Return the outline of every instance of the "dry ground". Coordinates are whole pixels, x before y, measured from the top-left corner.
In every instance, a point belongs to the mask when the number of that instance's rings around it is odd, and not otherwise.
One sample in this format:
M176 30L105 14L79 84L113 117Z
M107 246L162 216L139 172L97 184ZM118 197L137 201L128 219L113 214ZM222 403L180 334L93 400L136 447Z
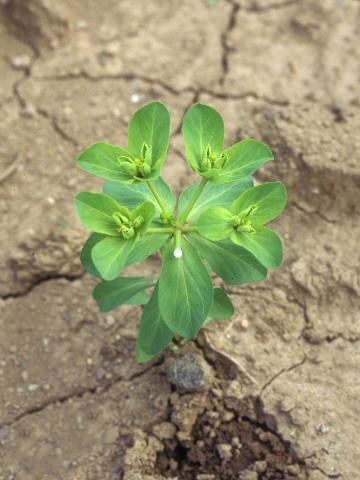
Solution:
M360 114L359 84L360 4L355 0L224 0L209 8L204 0L77 0L2 0L0 14L0 241L0 480L73 480L248 479L360 479L360 376L359 260ZM100 314L91 297L92 279L83 274L78 255L86 234L74 215L73 196L80 190L99 188L100 182L75 168L74 158L81 149L101 138L120 145L125 141L127 121L137 105L154 98L164 100L174 116L172 146L165 175L177 191L191 179L183 158L179 126L184 110L197 99L217 106L225 120L228 142L247 136L263 139L272 146L277 160L261 171L259 180L281 178L289 188L290 204L277 225L286 242L286 262L262 285L229 289L238 311L220 336L214 328L185 350L204 356L213 378L204 392L183 395L173 391L164 374L169 358L159 357L152 366L138 367L132 355L139 309L124 307L109 315ZM156 257L148 265L149 271L159 267Z

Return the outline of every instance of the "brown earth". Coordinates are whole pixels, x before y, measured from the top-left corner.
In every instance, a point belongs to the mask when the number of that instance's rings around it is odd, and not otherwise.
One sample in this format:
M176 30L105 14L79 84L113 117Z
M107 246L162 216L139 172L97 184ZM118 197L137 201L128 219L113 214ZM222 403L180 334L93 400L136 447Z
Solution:
M116 480L172 480L360 479L360 385L358 371L360 359L359 208L360 167L359 158L360 3L354 0L223 0L211 7L203 0L108 0L102 1L2 0L0 8L0 210L1 220L0 241L0 480ZM99 188L101 182L75 168L74 160L80 149L100 139L120 144L125 141L127 121L137 105L157 97L165 102L173 112L173 140L165 175L176 191L190 182L189 171L183 159L179 125L185 109L198 98L217 107L225 119L228 143L250 135L270 143L277 160L259 172L259 180L282 178L289 190L290 204L276 226L286 241L286 262L262 284L228 289L238 310L226 327L210 326L195 343L174 355L158 356L151 365L137 366L132 355L140 309L125 306L110 314L100 314L90 295L94 281L83 274L78 256L86 234L74 215L73 195L80 190ZM171 386L165 375L169 362L182 357L188 351L201 356L212 373L202 392L184 393ZM155 258L148 263L147 271L157 270L160 262ZM143 267L133 266L132 273L143 272Z

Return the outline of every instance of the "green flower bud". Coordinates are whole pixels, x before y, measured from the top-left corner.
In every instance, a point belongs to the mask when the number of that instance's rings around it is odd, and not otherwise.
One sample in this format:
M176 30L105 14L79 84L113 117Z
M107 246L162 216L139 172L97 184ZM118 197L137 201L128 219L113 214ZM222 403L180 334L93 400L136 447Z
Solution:
M207 171L211 169L212 165L211 166L211 162L208 158L204 158L206 159L202 160L201 165L201 171Z
M258 208L258 206L256 205L251 205L245 209L238 214L243 217L248 217L252 215Z
M125 173L131 175L131 176L136 175L137 171L136 165L132 162L133 163L126 162L124 162L120 164L120 170Z
M141 215L139 215L139 216L135 218L135 219L132 223L132 224L135 229L140 227L144 222L144 217Z
M142 163L144 164L140 167L140 171L143 177L147 177L151 172L151 166L146 163Z
M121 229L121 233L124 239L127 240L133 237L135 234L134 228L125 226L124 225Z
M124 215L118 212L114 212L112 216L112 217L119 226L124 225L122 224L128 225L130 222L130 220Z
M242 224L244 225L240 225L235 229L239 232L248 233L255 233L256 231L254 227L253 227L249 224Z
M214 162L214 167L216 168L220 168L224 167L224 166L227 161L227 155L223 153L217 157Z
M231 222L232 226L236 227L240 225L241 221L239 217L239 216L236 215L231 218Z
M152 147L149 146L144 143L142 148L141 157L146 163L151 165L152 155Z

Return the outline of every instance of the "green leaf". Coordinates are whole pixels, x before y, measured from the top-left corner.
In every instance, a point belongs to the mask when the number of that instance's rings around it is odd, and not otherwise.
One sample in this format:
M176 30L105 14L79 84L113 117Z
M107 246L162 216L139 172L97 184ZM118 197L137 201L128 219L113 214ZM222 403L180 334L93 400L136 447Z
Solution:
M128 148L132 155L137 158L141 158L144 145L151 148L151 165L160 168L165 159L169 143L170 129L170 115L164 104L158 101L154 101L147 104L135 112L130 121L128 132Z
M125 184L119 185L119 183L108 181L104 183L103 192L113 198L119 203L132 210L145 201L149 201L153 203L160 213L160 208L155 199L148 186L145 182L138 183L134 185ZM163 179L160 177L152 182L160 196L169 212L173 211L176 203L176 199L170 188ZM242 192L238 192L239 195ZM236 198L235 196L232 200Z
M135 349L135 353L136 361L140 364L144 364L150 361L154 356L155 355L149 355L142 351L138 341L136 343Z
M229 209L234 200L245 190L253 186L253 182L251 177L245 177L236 182L223 185L217 185L210 183L206 184L194 207L188 217L188 221L196 221L201 213L208 208L215 205L219 207L227 208ZM179 216L182 214L193 197L195 192L201 182L195 182L180 194L178 208ZM127 206L123 201L118 203L122 203Z
M143 237L137 240L127 259L126 265L128 265L144 261L145 259L159 250L168 239L168 235L155 233L157 234L147 234Z
M100 193L82 192L76 196L75 202L78 215L81 221L85 227L94 232L114 236L119 236L120 234L117 225L112 216L116 211L129 217L129 212L127 208L120 206L115 200L108 196Z
M251 175L260 167L274 158L271 150L268 146L261 142L250 139L246 139L239 142L224 150L224 152L228 158L227 162L218 175L210 179L211 182L218 184L224 184L236 181L244 177Z
M129 298L126 304L131 305L146 305L149 300L149 296L147 292L146 291L142 291L132 296L134 297Z
M128 152L126 150L116 146L102 142L98 142L84 150L79 156L77 160L77 164L81 169L105 179L120 182L132 181L132 177L120 169L118 157L128 156Z
M228 237L232 233L234 228L232 222L233 214L228 210L221 207L213 206L208 209L201 214L198 220L197 226L200 234L209 239L215 241L222 240Z
M80 259L85 271L92 275L96 277L101 277L93 262L91 254L92 248L100 241L105 238L103 234L92 233L88 238L84 244L80 254Z
M163 252L163 261L159 285L159 306L161 314L168 327L174 332L187 339L195 338L198 331L208 315L213 299L213 291L212 282L207 269L202 262L196 251L185 239L181 242L182 256L179 258L175 258L174 253L175 246L174 242L170 242L165 245Z
M231 236L231 239L234 243L243 247L254 255L258 261L268 268L275 268L281 264L283 256L281 239L274 231L268 228L259 226L254 233L247 233L234 231Z
M130 218L133 223L138 217L143 217L143 223L136 228L136 232L140 235L143 235L151 223L154 218L156 209L154 204L150 202L145 202L135 208L130 214Z
M225 320L231 317L234 313L234 307L230 299L226 293L222 288L214 288L214 294L213 303L211 309L209 313L209 319L214 320Z
M272 182L256 186L245 191L234 201L231 207L231 211L235 214L239 214L246 209L254 205L254 206L258 207L252 211L248 218L256 224L261 225L270 221L277 217L283 210L286 204L287 198L287 194L285 186L280 182Z
M195 234L191 234L188 238L193 246L198 250L200 254L208 263L213 271L229 285L233 285L258 282L266 278L267 274L266 268L250 253L245 249L239 246L235 245L229 241L213 242Z
M150 355L153 355L163 350L171 341L173 336L171 331L167 326L161 316L158 304L158 286L157 284L152 296L144 309L142 314L139 332L137 340L141 348L141 350Z
M186 157L190 165L195 171L199 171L205 151L209 145L213 154L221 154L223 148L224 138L224 124L221 115L213 108L207 105L197 103L189 108L185 114L183 120L182 129L182 133L186 149Z
M141 292L154 284L153 279L142 277L121 277L111 281L102 281L93 289L93 296L99 307L102 312L107 312L112 310L122 304L133 302L134 297Z
M123 269L126 265L129 254L134 245L135 239L126 240L120 237L106 237L95 245L92 249L91 255L95 266L102 278L109 281L115 279L117 276Z

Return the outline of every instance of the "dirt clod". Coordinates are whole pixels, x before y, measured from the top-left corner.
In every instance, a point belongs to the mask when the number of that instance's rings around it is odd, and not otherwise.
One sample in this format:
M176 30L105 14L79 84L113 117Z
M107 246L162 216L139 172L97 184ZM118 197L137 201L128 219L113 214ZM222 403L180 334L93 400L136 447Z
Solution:
M190 392L203 391L209 388L211 385L213 375L211 369L201 356L193 353L187 353L180 358L175 360L167 369L167 374L168 380L182 392Z
M164 449L157 454L157 466L159 473L168 478L172 478L171 461L175 460L178 466L178 479L183 480L194 480L203 475L212 475L223 480L255 479L263 480L293 479L293 472L298 472L300 478L305 478L305 471L304 462L300 461L288 442L286 442L274 431L269 429L262 414L260 406L256 399L248 398L237 404L231 412L233 417L227 421L223 421L224 413L229 411L225 404L224 400L210 393L208 393L206 408L194 418L190 434L186 423L187 435L182 437L181 432L185 425L178 424L180 430L177 435L177 440L164 441ZM190 402L186 403L180 400L184 418L193 412ZM172 409L179 410L179 403L172 404ZM255 419L250 418L255 410L257 414Z

